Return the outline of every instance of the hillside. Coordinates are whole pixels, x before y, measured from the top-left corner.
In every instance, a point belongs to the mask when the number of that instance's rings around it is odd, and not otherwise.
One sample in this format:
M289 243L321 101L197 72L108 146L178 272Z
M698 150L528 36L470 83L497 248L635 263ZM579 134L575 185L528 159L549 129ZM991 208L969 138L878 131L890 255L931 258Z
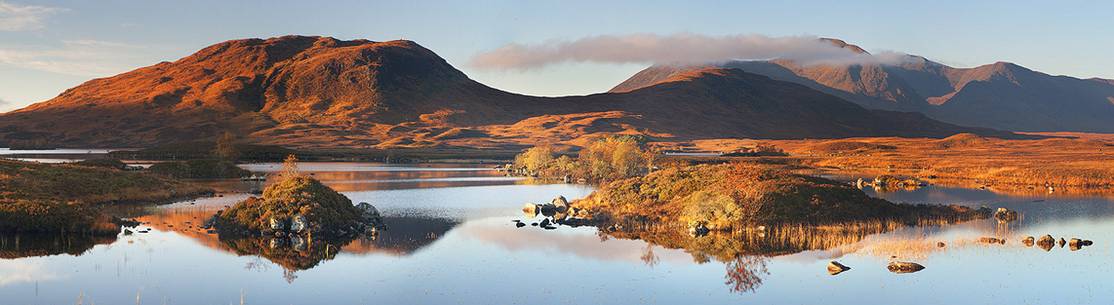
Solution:
M716 65L727 68L736 68L784 81L797 83L856 103L867 108L900 111L920 112L938 120L961 125L1020 131L1057 131L1114 132L1114 96L1114 82L1103 79L1081 79L1064 76L1054 76L1031 70L1015 64L1002 62L970 68L954 68L917 56L906 55L896 64L869 63L842 65L815 65L803 66L788 60L754 61L737 61ZM675 74L708 67L655 66L646 69L613 88L610 92L624 92L652 85ZM835 44L864 53L861 48L836 40Z
M942 137L963 131L1000 136L1008 134L940 123L915 114L869 111L833 96L788 83L728 68L701 69L654 80L655 85L627 92L553 98L531 97L496 90L474 81L429 50L409 41L376 42L364 40L343 41L326 37L285 36L276 38L235 40L216 44L173 62L165 62L107 78L91 80L52 99L0 116L0 144L17 145L28 143L60 147L145 147L162 144L211 139L228 130L251 142L296 147L503 147L557 141L574 144L603 133L633 134L672 140L733 137L778 138L829 138L873 135Z

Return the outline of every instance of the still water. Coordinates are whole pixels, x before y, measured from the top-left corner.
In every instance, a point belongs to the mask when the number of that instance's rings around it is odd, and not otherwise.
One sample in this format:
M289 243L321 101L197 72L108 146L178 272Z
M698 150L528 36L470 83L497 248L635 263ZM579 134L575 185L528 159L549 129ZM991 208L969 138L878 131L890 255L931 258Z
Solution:
M385 215L389 228L375 239L360 239L335 247L313 247L303 252L276 252L251 242L226 241L197 227L207 216L263 187L260 183L233 181L213 182L229 194L132 211L150 232L96 239L67 236L4 236L0 243L0 304L487 304L865 304L1114 304L1114 282L1109 280L1114 264L1114 202L1098 196L1005 195L983 190L930 187L912 191L870 193L893 201L915 203L948 203L1016 209L1024 214L1022 220L1006 223L984 220L952 225L895 228L879 234L841 234L785 237L747 236L746 241L682 236L640 238L602 233L592 227L516 228L512 220L527 220L518 209L526 202L545 202L558 194L573 199L588 195L593 188L569 184L543 184L503 176L485 166L455 165L400 166L364 163L304 163L299 167L357 202L371 202ZM1057 246L1049 250L1022 245L1024 235L1093 239L1095 245L1077 250ZM894 259L922 263L927 269L911 274L891 274L884 266ZM826 264L835 259L853 269L834 276L827 273ZM259 172L278 170L277 164L252 164L244 167ZM978 243L978 237L1006 238L1005 245Z

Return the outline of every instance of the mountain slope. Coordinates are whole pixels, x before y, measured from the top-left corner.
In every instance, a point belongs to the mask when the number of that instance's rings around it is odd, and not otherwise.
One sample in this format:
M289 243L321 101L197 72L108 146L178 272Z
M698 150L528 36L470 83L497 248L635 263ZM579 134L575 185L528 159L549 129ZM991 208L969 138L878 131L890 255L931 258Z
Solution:
M839 98L792 84L728 68L712 68L670 74L653 85L628 92L554 98L531 97L500 91L473 81L432 52L410 41L375 42L364 40L342 41L326 37L285 36L276 38L236 40L213 45L174 62L166 62L111 77L93 80L64 92L58 97L0 116L0 144L17 145L32 142L49 146L84 147L143 146L212 138L226 130L258 143L313 147L405 147L456 146L483 147L529 144L551 141L571 141L606 133L638 134L664 139L685 139L735 137L774 138L822 138L881 135L942 137L961 132L1009 135L989 130L973 129L937 122L918 115L869 111Z
M753 61L738 61L721 64L716 66L735 68L781 80L796 83L855 102L867 108L919 112L943 121L962 125L1021 131L1061 131L1114 132L1114 102L1114 82L1102 79L1080 79L1063 76L1054 76L1030 70L1015 64L1001 62L972 68L954 68L917 56L906 56L891 64L869 63L841 65L799 65L789 60ZM654 66L644 70L614 88L611 92L622 92L651 85L674 74L703 67ZM837 45L864 53L861 48L836 40L829 40Z

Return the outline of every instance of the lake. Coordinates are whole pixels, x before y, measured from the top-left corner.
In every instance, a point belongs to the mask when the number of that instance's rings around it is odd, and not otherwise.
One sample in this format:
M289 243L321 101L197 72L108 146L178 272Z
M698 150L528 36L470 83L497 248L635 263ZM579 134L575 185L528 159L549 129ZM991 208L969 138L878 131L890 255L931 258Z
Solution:
M869 194L898 202L1005 207L1023 212L1020 220L1003 223L990 219L957 224L891 228L882 233L799 236L748 235L737 240L706 236L672 243L670 239L637 239L598 232L597 228L559 226L553 231L534 226L516 227L512 220L531 222L519 209L526 202L547 202L558 194L573 200L590 194L592 187L573 184L547 184L515 177L507 177L485 165L396 165L365 163L302 163L298 167L358 202L372 202L384 215L389 228L373 239L357 239L342 245L311 246L306 250L275 250L264 240L224 240L198 227L207 217L264 186L257 182L219 181L211 183L228 192L220 197L202 198L162 206L128 210L151 231L106 238L71 236L2 236L0 246L0 304L630 304L710 304L733 303L766 304L1114 304L1114 283L1108 280L1114 268L1114 201L1100 196L1047 194L1035 195L1005 195L986 190L935 187ZM1091 239L1095 245L1076 250L1058 246L1048 250L1020 243L1023 236L1044 236ZM915 261L927 268L916 273L896 274L885 269L890 260ZM853 269L830 276L825 266L834 259ZM279 164L248 164L246 169L262 172L279 170ZM978 243L980 237L1004 238L1005 244Z

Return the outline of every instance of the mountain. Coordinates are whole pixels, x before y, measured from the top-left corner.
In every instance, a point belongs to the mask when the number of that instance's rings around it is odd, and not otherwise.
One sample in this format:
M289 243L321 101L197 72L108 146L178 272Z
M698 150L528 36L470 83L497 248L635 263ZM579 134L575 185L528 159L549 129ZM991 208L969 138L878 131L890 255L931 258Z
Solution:
M1114 101L1114 81L1102 79L1081 79L1064 76L1054 76L1031 70L1015 64L1002 62L970 68L953 68L918 56L904 55L894 62L837 65L831 64L801 65L790 60L736 61L715 65L719 67L736 68L784 81L792 82L851 101L868 108L902 111L919 112L939 120L960 125L1019 131L1059 131L1114 132ZM646 69L613 88L610 92L623 92L651 85L674 74L707 67L654 66ZM827 39L831 43L858 53L867 53L862 48L839 40Z
M918 114L868 110L839 98L792 83L723 67L689 70L654 79L654 84L626 92L552 98L525 96L497 90L474 81L429 50L411 41L343 41L326 37L287 36L274 38L235 40L216 44L173 62L164 62L111 77L91 80L51 99L0 116L0 144L14 145L30 143L47 146L80 147L136 147L212 138L227 131L257 143L304 147L423 147L438 146L495 147L559 141L572 143L606 133L634 134L669 140L738 137L767 138L830 138L860 136L898 136L943 137L964 131L1005 137L1011 134L985 129L975 129L937 122Z

